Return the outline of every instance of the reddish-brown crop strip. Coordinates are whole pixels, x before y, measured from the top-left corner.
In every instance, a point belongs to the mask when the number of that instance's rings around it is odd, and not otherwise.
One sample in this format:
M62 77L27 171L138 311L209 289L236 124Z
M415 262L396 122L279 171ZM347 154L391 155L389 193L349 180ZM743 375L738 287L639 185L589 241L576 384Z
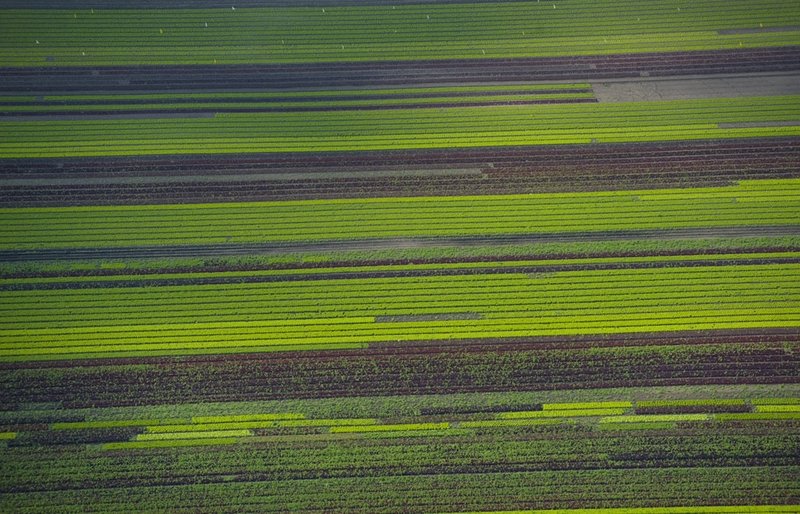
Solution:
M192 90L228 90L233 89L313 87L327 88L441 83L446 84L484 82L596 80L627 77L759 72L794 71L800 67L800 46L726 50L537 58L376 62L320 64L173 66L38 68L5 68L0 71L0 92L22 92L29 94L38 92Z
M744 179L794 178L800 175L800 138L767 138L723 141L659 143L602 144L465 150L383 152L328 154L234 155L200 159L196 157L133 159L127 158L43 160L9 160L0 164L0 180L7 181L0 191L0 206L28 206L181 203L373 197L527 193L657 188L722 186ZM58 177L58 184L45 183Z
M796 353L800 340L798 332L761 334L732 331L716 335L687 333L677 336L582 338L560 338L460 341L456 344L386 346L376 345L364 350L155 358L132 358L0 364L0 370L13 371L6 383L12 394L4 397L2 406L7 409L30 402L59 402L66 407L138 405L199 401L228 401L359 396L500 391L510 388L521 391L675 385L794 383L800 370L800 358ZM172 391L169 397L164 397L163 390Z

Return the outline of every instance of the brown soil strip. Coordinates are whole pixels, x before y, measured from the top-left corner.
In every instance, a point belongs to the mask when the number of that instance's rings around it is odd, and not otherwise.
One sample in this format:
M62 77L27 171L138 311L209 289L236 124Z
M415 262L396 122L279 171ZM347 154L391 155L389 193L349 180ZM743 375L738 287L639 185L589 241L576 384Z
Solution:
M719 77L670 78L642 80L633 79L608 82L593 82L592 87L598 102L625 102L717 98L730 98L756 96L800 95L800 73L780 74L756 73L747 75Z

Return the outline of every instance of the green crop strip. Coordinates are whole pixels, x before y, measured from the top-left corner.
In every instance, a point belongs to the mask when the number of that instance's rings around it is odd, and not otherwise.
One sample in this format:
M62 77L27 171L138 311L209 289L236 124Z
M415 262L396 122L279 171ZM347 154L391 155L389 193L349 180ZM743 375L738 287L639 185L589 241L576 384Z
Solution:
M451 148L615 142L657 141L799 135L800 127L791 125L742 128L719 128L721 123L800 121L800 103L797 96L777 96L649 102L495 106L491 107L403 108L387 110L350 110L330 112L244 113L219 114L211 118L91 119L78 121L28 120L0 120L0 157L10 158L121 155L311 151L376 150L414 148Z
M141 288L3 292L0 298L27 314L10 313L0 333L0 356L6 360L39 360L91 355L99 357L316 349L368 344L379 341L409 341L417 339L454 339L600 333L616 333L746 327L793 326L800 322L798 289L786 286L798 272L798 264L747 265L621 270L586 270L562 272L532 277L520 274L295 281L268 285L243 284ZM403 319L391 322L377 322L377 316L449 313L467 311L481 314L476 319ZM73 309L80 305L85 319L79 321L64 308ZM188 308L175 308L185 295L192 298ZM156 306L163 317L159 319L150 314ZM558 413L557 405L541 412ZM201 301L204 290L212 295ZM301 420L278 423L305 423Z
M730 260L793 259L800 258L800 252L772 252L766 253L716 254L664 256L585 258L541 260L523 260L488 262L468 262L425 264L372 265L358 266L326 267L249 271L162 273L127 275L97 276L24 278L16 279L0 279L0 287L22 284L76 283L87 282L98 283L126 281L189 279L253 277L295 275L319 275L333 273L366 273L392 271L484 269L491 271L501 268L607 264L616 263L625 264L670 262L679 263L699 261Z
M794 1L772 0L761 2L702 0L674 8L641 0L631 2L576 0L556 3L502 2L433 5L367 6L330 7L326 9L304 7L240 9L86 10L5 10L0 21L0 31L4 32L2 66L257 63L516 57L584 55L794 45L799 43L797 31L720 35L717 30L792 26L800 24L800 11Z
M494 246L449 246L443 242L441 247L404 248L349 251L333 251L324 253L299 251L278 256L254 255L216 256L212 258L192 257L123 259L119 258L103 260L87 258L58 260L54 262L38 261L0 262L0 277L29 274L33 272L49 274L91 273L97 270L113 270L122 274L128 271L165 274L177 269L184 270L198 269L205 265L234 267L243 265L262 268L319 265L327 262L362 268L364 261L386 260L394 262L442 259L508 258L531 260L535 258L549 259L562 255L580 255L590 259L606 254L684 252L689 259L691 254L705 252L711 255L733 254L767 248L781 248L790 251L800 250L800 239L795 237L755 237L642 240L637 239L618 241L582 241L562 243L518 244L502 244Z
M630 191L467 197L434 197L276 202L151 206L37 208L0 209L0 249L17 249L174 244L316 240L381 237L444 236L677 228L797 223L800 206L800 180L746 181L729 187Z

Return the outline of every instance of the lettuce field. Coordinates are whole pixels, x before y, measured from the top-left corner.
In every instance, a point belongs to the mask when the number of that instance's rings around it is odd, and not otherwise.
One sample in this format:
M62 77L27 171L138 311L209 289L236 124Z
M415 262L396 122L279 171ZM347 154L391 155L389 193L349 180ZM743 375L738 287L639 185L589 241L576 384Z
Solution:
M446 0L8 0L0 5L0 495L2 513L197 512L707 514L800 512L800 4L794 1Z

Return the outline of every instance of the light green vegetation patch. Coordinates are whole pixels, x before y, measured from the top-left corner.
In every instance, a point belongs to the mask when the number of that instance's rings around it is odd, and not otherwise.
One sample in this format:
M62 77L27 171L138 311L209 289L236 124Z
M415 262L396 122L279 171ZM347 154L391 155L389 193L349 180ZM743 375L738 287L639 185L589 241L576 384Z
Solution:
M605 417L599 420L600 424L607 423L639 423L660 422L709 421L716 418L711 414L666 414L664 415L626 415Z
M0 432L0 441L4 441L11 440L15 439L17 434L15 432L11 432L5 431L7 432Z
M121 155L209 154L259 152L291 152L371 150L473 147L663 141L752 137L800 136L800 125L739 128L720 128L721 123L800 121L800 103L797 96L774 96L617 103L588 103L478 107L428 108L403 108L384 110L353 110L322 112L224 113L209 118L172 118L60 120L0 120L0 157L15 158ZM80 131L80 139L76 141L75 132Z
M529 411L509 412L497 414L498 419L540 418L546 418L551 417L555 418L568 417L614 416L623 414L626 409L622 408L598 408L594 409L570 408L571 409L555 410Z
M720 35L718 30L800 25L800 8L790 0L765 0L755 3L742 0L698 0L672 9L644 0L621 3L616 0L575 0L554 2L495 2L463 4L376 6L241 8L237 9L69 10L6 10L0 18L0 32L4 33L0 66L54 66L150 64L213 64L469 58L493 58L612 54L638 52L681 51L789 45L798 44L798 31Z

